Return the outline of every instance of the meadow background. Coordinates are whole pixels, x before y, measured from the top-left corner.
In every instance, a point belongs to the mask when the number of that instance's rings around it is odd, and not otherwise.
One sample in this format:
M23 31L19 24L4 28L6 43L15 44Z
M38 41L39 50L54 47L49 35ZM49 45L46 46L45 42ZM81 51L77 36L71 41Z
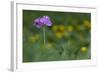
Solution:
M66 12L60 12L42 11L24 10L23 11L23 62L31 62L48 61L53 61L70 60L77 60L90 59L91 57L90 51L91 45L91 14L89 13L84 13ZM39 17L43 16L46 15L50 17L53 24L51 27L46 27L46 34L45 41L46 39L46 43L44 46L43 39L43 29L41 28L36 28L34 25L34 20Z

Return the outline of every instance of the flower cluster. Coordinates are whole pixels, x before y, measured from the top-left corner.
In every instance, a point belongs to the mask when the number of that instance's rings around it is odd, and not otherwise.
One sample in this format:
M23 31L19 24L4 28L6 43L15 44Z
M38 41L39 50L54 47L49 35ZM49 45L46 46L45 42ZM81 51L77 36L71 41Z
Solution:
M56 37L58 38L62 38L64 36L68 36L68 34L72 32L74 28L72 28L74 27L70 25L66 26L62 24L58 25L53 25L52 30L55 34Z
M34 23L37 28L40 28L46 25L47 26L52 26L52 23L49 16L42 16L44 17L40 17L34 20Z
M52 28L53 33L54 32L56 37L58 38L62 38L64 34L65 30L65 29L64 25L60 24L62 25L54 25Z

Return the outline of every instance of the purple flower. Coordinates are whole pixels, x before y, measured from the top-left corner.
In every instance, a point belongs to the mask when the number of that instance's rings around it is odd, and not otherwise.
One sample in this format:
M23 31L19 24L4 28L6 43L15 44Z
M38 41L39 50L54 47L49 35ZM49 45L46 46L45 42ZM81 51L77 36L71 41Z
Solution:
M49 16L42 16L44 17L40 17L34 20L35 26L39 28L45 25L48 26L52 26L52 23Z

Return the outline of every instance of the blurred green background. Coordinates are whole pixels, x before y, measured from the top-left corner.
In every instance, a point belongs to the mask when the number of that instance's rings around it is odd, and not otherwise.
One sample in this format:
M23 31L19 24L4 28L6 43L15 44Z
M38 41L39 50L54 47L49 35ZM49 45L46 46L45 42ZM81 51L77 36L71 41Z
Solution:
M90 52L91 44L91 14L89 13L83 13L69 12L65 12L41 11L27 10L23 10L23 62L31 62L48 61L53 61L70 60L79 60L90 59L91 57L91 50ZM39 17L44 16L46 16L45 15L50 17L53 24L51 27L44 27L47 29L45 30L46 34L45 37L46 43L44 46L43 41L43 28L36 28L34 25L34 20Z

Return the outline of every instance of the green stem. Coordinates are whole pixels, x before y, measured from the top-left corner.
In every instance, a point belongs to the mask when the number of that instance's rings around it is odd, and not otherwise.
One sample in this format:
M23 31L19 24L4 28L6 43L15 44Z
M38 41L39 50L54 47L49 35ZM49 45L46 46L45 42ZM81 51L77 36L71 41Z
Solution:
M45 25L43 28L43 36L44 46L46 42L45 37Z

